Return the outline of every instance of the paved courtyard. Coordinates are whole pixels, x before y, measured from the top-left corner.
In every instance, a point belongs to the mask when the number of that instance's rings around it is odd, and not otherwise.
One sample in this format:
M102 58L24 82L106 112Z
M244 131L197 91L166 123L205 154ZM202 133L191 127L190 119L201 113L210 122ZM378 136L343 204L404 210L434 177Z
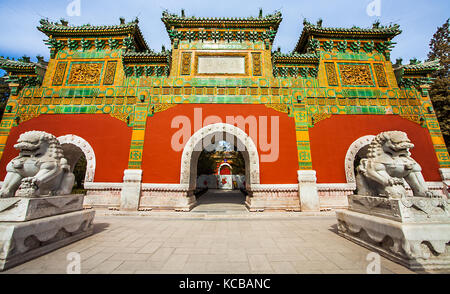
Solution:
M189 213L148 212L132 215L123 215L119 212L105 211L97 211L94 235L48 254L6 271L3 273L65 273L68 264L67 255L71 252L81 253L81 273L115 273L119 274L146 273L175 273L192 274L201 273L234 274L257 273L278 274L336 274L357 273L365 274L369 262L366 258L370 251L336 235L336 222L334 214L329 212L312 215L301 213L248 213L241 206L241 196L237 195L236 199L225 205L203 198L203 204ZM381 273L412 273L408 269L381 257Z

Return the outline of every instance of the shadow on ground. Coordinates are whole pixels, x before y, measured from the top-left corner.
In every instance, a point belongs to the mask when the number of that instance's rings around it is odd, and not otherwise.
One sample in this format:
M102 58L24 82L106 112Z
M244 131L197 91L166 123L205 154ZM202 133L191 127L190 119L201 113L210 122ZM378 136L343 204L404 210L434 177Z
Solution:
M107 230L107 229L110 225L107 223L95 223L95 218L94 220L94 228L93 233L94 235L102 232L106 230Z
M193 208L191 212L196 213L237 213L244 213L248 212L245 206L245 195L238 190L208 190L206 193L197 198L197 205Z

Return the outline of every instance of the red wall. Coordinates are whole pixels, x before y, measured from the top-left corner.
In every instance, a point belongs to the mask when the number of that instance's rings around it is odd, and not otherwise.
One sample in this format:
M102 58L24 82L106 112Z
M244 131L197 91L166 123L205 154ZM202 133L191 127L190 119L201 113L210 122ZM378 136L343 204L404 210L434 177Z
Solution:
M106 114L53 114L49 115L41 115L38 117L20 124L19 126L12 128L2 157L0 161L0 176L2 180L6 174L6 166L9 161L18 155L18 151L13 146L21 133L33 130L45 131L58 137L63 135L72 134L79 136L88 142L93 149L96 157L96 168L94 181L99 182L122 182L123 174L123 170L127 168L130 142L132 129L123 122Z
M415 146L411 151L412 156L422 167L422 171L424 176L427 181L441 181L438 169L439 165L436 157L428 130L410 121L395 115L335 115L330 118L322 121L309 130L311 145L312 161L313 169L316 170L319 183L345 183L345 157L348 149L353 142L359 138L366 135L376 135L384 131L396 130L406 132L409 138Z
M288 184L297 183L297 176L298 162L294 119L287 116L287 115L268 108L263 105L221 104L181 104L148 118L145 136L145 140L142 166L144 183L179 183L180 179L181 159L182 151L176 152L171 147L171 141L172 137L180 128L171 128L172 119L176 116L181 115L188 117L191 123L191 134L194 134L194 108L201 108L203 121L207 116L214 115L219 116L225 124L227 116L236 116L240 115L245 118L252 115L258 119L259 116L268 116L269 131L267 132L269 136L268 140L270 143L270 116L279 116L280 133L279 137L280 143L278 160L270 163L260 162L260 179L262 184ZM259 141L257 142L253 139L258 148L259 156L262 153L259 147ZM267 154L271 152L265 152L262 154ZM244 130L248 134L248 130Z

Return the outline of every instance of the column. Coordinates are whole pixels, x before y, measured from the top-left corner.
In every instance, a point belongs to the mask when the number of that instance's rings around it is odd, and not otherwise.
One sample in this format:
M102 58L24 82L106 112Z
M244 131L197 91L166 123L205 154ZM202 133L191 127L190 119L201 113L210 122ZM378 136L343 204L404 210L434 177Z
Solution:
M307 115L305 105L303 104L295 104L294 110L294 114L296 129L296 134L298 157L299 168L298 172L299 192L300 203L301 211L320 211L320 205L317 187L316 171L312 170L312 163Z
M145 97L143 97L142 103L138 103L135 108L133 125L132 136L130 146L128 169L124 170L123 185L122 184L120 207L121 210L132 210L137 211L139 207L139 202L141 193L142 175L142 171L141 167L142 163L142 158L145 135L146 122L148 111L148 106L145 102Z

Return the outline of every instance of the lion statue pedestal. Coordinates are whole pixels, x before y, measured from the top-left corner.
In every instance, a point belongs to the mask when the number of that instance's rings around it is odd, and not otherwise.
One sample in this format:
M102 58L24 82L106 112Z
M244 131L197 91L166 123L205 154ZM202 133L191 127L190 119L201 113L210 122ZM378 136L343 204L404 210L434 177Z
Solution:
M62 148L55 136L45 132L37 131L22 133L14 147L19 150L19 156L13 159L7 166L7 174L0 190L0 251L0 271L4 270L25 262L93 234L93 219L96 211L83 210L84 195L75 195L71 193L75 178L64 156Z
M405 133L397 131L391 131L382 133L375 137L369 146L367 157L362 159L356 170L356 182L357 186L356 195L348 195L349 209L336 211L338 223L338 234L346 238L372 250L393 261L417 271L433 271L450 270L450 218L448 200L442 196L434 195L427 187L426 183L421 173L421 167L410 155L409 149L414 147ZM412 195L407 192L406 182L412 191Z

